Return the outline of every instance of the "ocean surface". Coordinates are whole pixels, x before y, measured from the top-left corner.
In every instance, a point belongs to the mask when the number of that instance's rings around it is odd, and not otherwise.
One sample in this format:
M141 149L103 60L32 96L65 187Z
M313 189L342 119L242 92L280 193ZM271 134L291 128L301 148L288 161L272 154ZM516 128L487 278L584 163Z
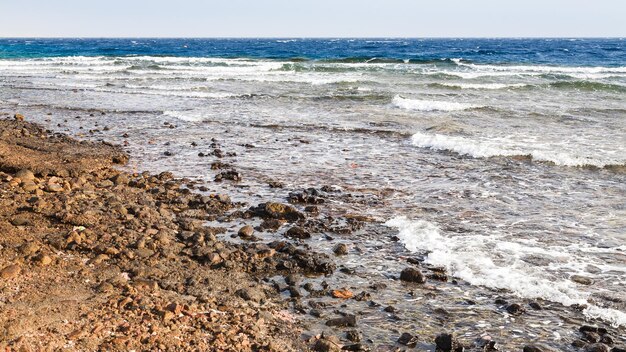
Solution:
M137 169L172 170L182 176L208 181L212 188L231 187L252 205L259 196L283 199L289 190L330 185L378 200L359 207L356 203L332 204L335 208L380 219L401 241L401 249L364 233L362 240L367 256L349 255L345 262L380 278L396 275L400 256L422 255L429 264L441 266L472 287L459 294L482 298L503 291L524 299L539 299L559 305L585 304L584 317L626 328L626 40L620 39L0 39L0 110L24 113L52 129L90 138L126 143ZM212 159L198 158L199 147L207 149L213 137L237 153L226 159L245 175L244 185L213 184ZM525 331L544 329L556 341L555 324L525 322ZM267 188L267 179L285 182L285 190ZM592 284L581 284L576 275L592 280ZM325 249L323 240L312 246Z

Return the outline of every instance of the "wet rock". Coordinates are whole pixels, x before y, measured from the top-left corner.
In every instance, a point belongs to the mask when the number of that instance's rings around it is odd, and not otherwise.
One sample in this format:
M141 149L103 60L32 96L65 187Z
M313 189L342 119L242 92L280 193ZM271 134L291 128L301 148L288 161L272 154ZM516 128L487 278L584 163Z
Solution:
M285 236L289 238L302 239L307 239L311 238L311 234L302 228L298 226L292 226L285 234Z
M370 348L366 345L359 343L355 343L357 344L346 345L342 347L342 351L346 351L363 352L370 351Z
M583 337L584 340L590 343L595 343L600 341L601 340L601 336L597 333L589 331L586 331L582 333Z
M592 343L594 344L590 344L585 347L585 352L611 352L611 350L607 345L600 343Z
M24 121L25 117L23 114L16 113L14 116L14 119L17 121Z
M331 293L332 297L335 298L348 299L353 297L354 296L353 292L352 292L348 290L333 290Z
M611 351L612 352L626 352L626 347L613 347Z
M246 225L239 229L238 233L239 237L244 238L250 238L253 236L254 230L252 226L248 225Z
M509 314L514 315L520 315L524 313L526 311L525 310L521 305L517 303L513 303L506 307L506 310Z
M249 210L255 215L267 219L267 218L274 219L280 219L284 220L293 221L301 220L305 218L305 216L292 206L280 203L270 202L266 203L263 203Z
M460 352L464 350L464 348L455 338L453 334L442 333L438 335L435 339L436 351L447 352L453 351Z
M527 345L523 347L523 352L553 352L554 350L546 346L540 345Z
M238 182L242 180L242 175L238 172L234 170L227 170L229 171L224 171L215 176L215 181L229 180L232 181Z
M350 330L346 332L346 339L352 342L360 342L361 340L361 334L356 330Z
M412 348L416 347L418 340L417 336L413 336L412 334L408 333L403 333L399 338L397 341L398 343L406 346Z
M15 177L20 179L22 182L27 181L33 181L35 178L35 176L32 171L31 171L27 169L21 169L23 170L19 170L15 175Z
M529 305L532 309L537 310L541 310L544 308L537 302L530 302Z
M580 327L579 330L581 333L590 332L597 333L601 335L603 335L607 333L607 331L605 328L593 326L585 325L584 325Z
M404 269L403 269L400 275L400 280L407 282L421 283L425 283L426 279L422 273L418 270L413 268L406 268Z
M290 274L286 276L285 275L284 279L287 285L294 286L298 284L300 280L299 276L294 274Z
M12 279L18 277L21 272L21 268L18 264L15 264L4 267L1 271L0 269L0 278L6 280Z
M578 275L572 275L570 278L570 280L583 285L589 285L593 284L593 280L590 278L584 276Z
M333 327L356 327L357 325L356 316L354 315L349 314L342 317L328 320L325 324L328 326Z
M314 344L311 350L318 352L341 352L341 345L336 337L331 336L329 337L321 336Z
M258 227L262 230L277 231L285 222L285 220L271 219L267 219L269 220L264 220Z
M341 244L337 244L333 249L333 251L336 255L340 256L349 254L348 253L348 247L346 244L342 243L339 243Z

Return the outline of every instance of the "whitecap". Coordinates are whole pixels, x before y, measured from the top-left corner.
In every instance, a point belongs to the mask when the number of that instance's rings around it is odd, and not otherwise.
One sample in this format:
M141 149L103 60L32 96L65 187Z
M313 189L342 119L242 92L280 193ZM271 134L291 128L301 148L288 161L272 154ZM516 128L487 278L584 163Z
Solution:
M421 100L404 98L398 95L397 95L392 99L392 104L400 108L408 110L425 111L458 111L481 107L476 105L464 103L450 102L445 101L425 100Z

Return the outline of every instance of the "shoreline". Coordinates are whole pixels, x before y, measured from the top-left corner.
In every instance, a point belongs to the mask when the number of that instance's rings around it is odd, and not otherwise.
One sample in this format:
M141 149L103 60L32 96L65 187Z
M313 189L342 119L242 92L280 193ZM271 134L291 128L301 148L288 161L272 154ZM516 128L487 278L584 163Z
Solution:
M388 313L390 319L404 319L396 308L376 302L384 298L387 287L366 276L366 290L359 292L363 285L334 287L329 275L336 271L357 279L360 275L327 254L312 252L306 241L315 232L342 236L364 227L371 231L370 220L344 216L341 227L324 215L324 191L294 192L287 203L262 202L247 205L231 202L229 194L202 194L192 191L199 185L190 180L174 179L172 174L127 173L116 168L129 160L126 153L111 144L80 141L45 131L36 125L23 121L0 120L0 185L3 195L0 213L3 238L0 262L2 292L10 292L0 306L12 312L0 319L0 347L19 348L24 345L34 348L56 345L77 349L149 350L153 349L268 350L303 350L334 351L343 350L364 351L373 348L434 348L449 340L450 347L463 345L470 350L494 350L498 337L473 341L451 335L455 329L444 323L427 331L389 331L386 345L360 334L361 304ZM409 256L405 267L418 268L399 276L410 297L423 295L436 301L448 286L463 285ZM605 335L619 338L619 329L583 326L576 336L580 348L597 344ZM528 302L508 297L495 303L513 316L524 315ZM274 232L285 228L286 240L269 242L255 235L260 231ZM224 225L235 218L252 226L235 228ZM333 249L338 256L348 248L337 245ZM22 173L18 182L16 172L29 168L34 174ZM552 347L539 345L533 351L550 351ZM451 312L436 312L444 322ZM237 177L225 169L222 178ZM238 244L227 240L228 236L239 238ZM555 309L555 316L568 307Z

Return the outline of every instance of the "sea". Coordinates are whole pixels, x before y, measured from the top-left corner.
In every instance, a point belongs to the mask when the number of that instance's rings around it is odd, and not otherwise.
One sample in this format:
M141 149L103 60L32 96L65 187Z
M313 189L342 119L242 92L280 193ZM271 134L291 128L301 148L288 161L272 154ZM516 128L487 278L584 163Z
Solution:
M398 324L416 329L443 323L436 313L442 307L456 315L443 324L469 337L504 334L512 341L542 338L560 347L575 336L572 321L609 325L623 333L626 328L626 41L622 38L444 39L364 38L308 39L291 38L227 39L76 39L0 38L0 110L9 115L19 112L51 129L83 138L124 144L133 157L128 169L172 172L205 183L210 191L231 190L239 201L252 205L267 199L285 200L289 192L325 186L353 195L351 200L339 197L325 205L337 214L357 214L375 219L381 230L367 230L329 242L322 235L309 241L313 249L329 252L338 240L354 248L339 264L362 273L358 280L345 275L344 284L359 286L373 277L390 282L391 292L384 299L409 312L401 322L374 314L361 323L363 329L385 341L385 331ZM410 296L394 279L407 258L414 256L431 266L442 267L461 284L456 288L440 289L439 299ZM558 314L536 313L517 321L492 302L499 294L563 309ZM212 181L218 171L209 167L215 158L199 157L199 152L211 152L210 143L219 143L227 153L221 160L237 169L245 178L239 183ZM269 180L283 183L283 188L268 187Z

